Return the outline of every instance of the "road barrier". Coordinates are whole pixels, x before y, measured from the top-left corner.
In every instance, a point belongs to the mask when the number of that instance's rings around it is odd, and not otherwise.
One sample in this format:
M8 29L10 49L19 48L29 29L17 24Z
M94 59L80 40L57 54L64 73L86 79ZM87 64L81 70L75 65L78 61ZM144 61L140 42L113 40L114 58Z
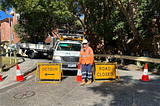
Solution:
M98 57L106 57L106 60L107 62L110 57L117 58L119 58L121 60L121 64L124 64L124 59L128 60L132 60L137 61L137 63L143 62L147 62L156 63L160 64L160 59L155 58L143 57L132 56L122 55L117 55L103 54L96 54L93 56Z
M95 68L94 66L95 70L93 72L93 76L94 82L98 83L107 82L119 82L120 80L118 68L118 66L116 62L114 63L95 63Z
M61 78L63 78L63 76L62 63L38 63L38 64L35 77L35 82L38 83L59 83L61 82Z

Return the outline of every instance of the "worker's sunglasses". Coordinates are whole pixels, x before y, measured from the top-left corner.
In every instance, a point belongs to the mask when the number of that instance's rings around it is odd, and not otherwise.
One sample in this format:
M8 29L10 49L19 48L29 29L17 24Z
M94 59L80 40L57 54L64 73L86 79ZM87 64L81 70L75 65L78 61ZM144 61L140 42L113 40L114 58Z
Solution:
M83 45L87 45L87 43L83 43Z

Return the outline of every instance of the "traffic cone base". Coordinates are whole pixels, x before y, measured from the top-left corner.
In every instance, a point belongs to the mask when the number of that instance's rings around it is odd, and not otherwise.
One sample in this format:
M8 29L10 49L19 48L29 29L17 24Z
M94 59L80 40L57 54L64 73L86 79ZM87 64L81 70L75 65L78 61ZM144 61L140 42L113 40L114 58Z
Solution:
M23 81L24 80L23 75L19 75L21 76L17 76L17 83L19 81Z
M77 81L78 82L82 82L82 76L77 76L76 82Z
M3 80L1 76L0 74L0 81L4 81Z
M145 81L149 81L149 76L147 75L142 75L142 79L140 80Z

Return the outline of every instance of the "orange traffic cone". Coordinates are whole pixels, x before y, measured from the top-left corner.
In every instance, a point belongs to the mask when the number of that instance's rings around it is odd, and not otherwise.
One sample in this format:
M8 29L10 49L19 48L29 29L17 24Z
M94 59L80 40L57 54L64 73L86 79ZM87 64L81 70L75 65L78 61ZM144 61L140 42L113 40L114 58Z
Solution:
M76 81L78 82L82 82L82 75L81 70L81 66L82 65L78 64L78 68L77 77Z
M0 81L4 81L3 80L1 76L0 74Z
M17 83L19 81L23 81L24 80L23 75L22 75L19 67L17 63L16 70L17 68Z
M143 74L141 80L144 81L149 81L148 71L147 62L145 65Z

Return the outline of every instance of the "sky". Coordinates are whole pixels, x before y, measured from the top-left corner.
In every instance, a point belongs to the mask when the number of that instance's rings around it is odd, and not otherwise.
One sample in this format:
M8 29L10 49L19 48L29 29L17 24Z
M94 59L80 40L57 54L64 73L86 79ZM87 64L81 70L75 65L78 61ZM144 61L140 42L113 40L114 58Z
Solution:
M2 20L8 17L10 17L10 18L14 16L10 15L9 16L9 12L10 12L12 8L9 8L8 15L7 14L6 15L4 11L0 10L0 20Z

